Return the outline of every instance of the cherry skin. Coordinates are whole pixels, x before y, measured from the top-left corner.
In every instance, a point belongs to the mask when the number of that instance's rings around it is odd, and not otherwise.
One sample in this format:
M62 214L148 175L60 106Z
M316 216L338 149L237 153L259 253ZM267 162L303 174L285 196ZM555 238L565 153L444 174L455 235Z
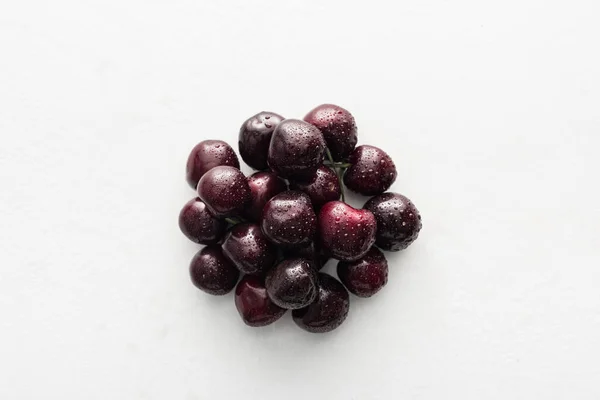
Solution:
M263 210L261 225L263 231L270 241L280 246L287 247L301 247L310 244L316 231L317 219L308 196L302 192L296 191L286 191L275 196L267 202Z
M422 226L421 215L413 203L406 197L398 193L388 192L374 197L367 201L363 208L372 212L377 220L377 224L376 245L383 250L392 251L399 251L405 249L417 239Z
M263 279L259 277L250 275L246 275L241 279L236 288L235 293L235 305L242 319L246 325L253 327L259 327L271 324L283 316L286 310L274 304L268 296Z
M364 145L358 147L353 151L348 160L351 165L346 171L343 179L347 188L355 192L365 195L377 195L386 191L393 183L396 179L397 175L396 167L390 156L382 150L374 146Z
M281 122L274 131L271 140L268 153L268 166L281 177L293 180L306 180L311 178L314 173L324 160L325 145L325 141L321 132L314 126L304 121L292 119L288 119Z
M357 144L357 129L354 118L346 109L332 104L323 104L310 111L304 118L305 121L317 127L322 133L334 160L337 161L342 161L346 160Z
M277 255L277 251L274 245L267 240L259 225L252 223L242 223L234 226L226 236L223 242L222 247L224 255L242 272L246 274L254 274L261 275L274 265Z
M278 306L287 309L297 309L307 306L315 300L317 293L317 274L316 269L309 260L300 258L293 258L282 261L268 272L266 277L265 284L270 299Z
M212 216L208 211L205 204L198 197L187 202L182 209L179 215L179 227L184 235L194 242L207 245L217 243L221 238L225 232L227 225L224 221L218 219Z
M235 286L239 277L239 271L223 254L220 246L216 245L210 245L199 251L193 258L190 264L189 270L192 283L201 290L209 294L216 295L223 295L230 292Z
M337 272L340 279L349 291L359 297L371 297L386 285L388 278L388 263L383 253L375 247L372 247L366 255L358 260L350 262L340 261L337 267Z
M189 185L195 190L199 181L204 174L214 167L223 165L238 168L240 167L239 161L233 149L226 142L219 140L205 140L196 145L192 150L188 158L186 168L186 179Z
M264 170L268 168L267 159L269 146L273 132L279 123L285 119L281 116L271 112L264 111L251 117L243 123L239 133L238 144L241 157L251 168L258 170Z
M319 272L318 277L319 281L317 298L313 303L304 308L293 310L292 315L295 323L301 328L312 333L324 333L332 331L341 325L347 317L349 309L349 294L342 284L337 280L329 275Z
M236 168L228 166L220 166L213 168L203 175L198 184L198 194L200 198L206 205L211 214L219 218L238 215L243 211L250 199L250 190L246 178L240 170Z
M290 188L302 191L307 194L310 198L314 208L319 210L326 202L339 200L341 193L340 183L336 174L331 168L323 165L318 168L311 179L306 182L293 182L290 184Z
M278 194L287 190L287 184L273 172L267 171L262 172L258 172L248 177L248 184L250 188L251 196L250 202L244 212L244 216L250 220L255 222L259 222L262 216L262 212L265 205L271 198Z
M338 201L334 201L328 203L323 206L319 214L318 221L318 233L320 237L322 249L328 254L339 260L350 261L356 260L364 256L375 242L375 236L377 227L375 217L370 211L362 209L356 209L345 203Z

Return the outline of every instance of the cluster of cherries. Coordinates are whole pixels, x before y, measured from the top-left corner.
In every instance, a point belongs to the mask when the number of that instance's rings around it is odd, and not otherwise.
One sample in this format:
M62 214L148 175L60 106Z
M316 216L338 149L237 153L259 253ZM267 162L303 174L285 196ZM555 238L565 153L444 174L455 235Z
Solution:
M195 255L190 264L190 275L195 286L208 294L223 295L235 289L235 304L244 322L251 326L262 326L274 323L289 309L296 324L309 332L328 332L339 326L345 319L349 310L349 291L359 297L371 297L387 284L388 264L381 250L396 251L404 249L416 239L421 228L421 218L414 204L403 195L387 191L397 177L396 167L387 153L377 147L357 144L357 130L354 118L346 109L325 103L310 111L303 120L287 119L272 112L262 112L244 121L239 134L239 151L243 160L257 172L247 178L240 170L238 158L231 146L221 140L205 140L194 147L187 161L187 182L199 195L184 206L179 216L179 226L188 239L206 246ZM360 210L344 203L344 186L354 192L371 197ZM337 272L340 280L319 271L330 258L338 259Z

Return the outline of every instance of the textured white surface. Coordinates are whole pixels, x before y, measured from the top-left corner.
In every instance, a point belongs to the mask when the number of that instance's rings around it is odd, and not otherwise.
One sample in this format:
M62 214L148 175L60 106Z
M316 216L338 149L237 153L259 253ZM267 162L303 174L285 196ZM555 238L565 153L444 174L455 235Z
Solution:
M600 297L599 232L600 62L598 50L600 4L597 0L419 1L225 1L60 0L54 1L4 1L0 10L0 399L451 399L600 399ZM359 125L359 141L385 147L395 160L400 174L393 189L409 196L421 210L425 222L421 237L408 251L390 256L391 272L387 289L368 301L352 299L350 317L340 330L327 335L311 335L296 329L289 316L269 328L252 330L240 322L231 297L213 298L197 292L188 280L187 265L197 248L179 233L176 220L180 208L193 194L184 181L184 162L191 147L204 138L221 138L235 144L240 123L263 108L296 118L321 102L335 102L353 111Z

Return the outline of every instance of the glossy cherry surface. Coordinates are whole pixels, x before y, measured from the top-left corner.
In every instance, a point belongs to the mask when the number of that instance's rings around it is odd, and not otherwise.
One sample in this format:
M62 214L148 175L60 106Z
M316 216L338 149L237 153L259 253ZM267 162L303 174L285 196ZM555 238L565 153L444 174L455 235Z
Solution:
M375 242L375 236L377 228L375 217L370 211L362 209L356 209L345 203L338 201L334 201L328 203L323 206L319 214L318 221L318 234L320 238L322 249L328 254L339 260L350 261L358 259L364 256Z
M263 278L250 275L246 275L241 279L236 288L235 293L235 305L242 319L246 325L253 327L259 327L269 325L282 317L285 314L286 310L278 306L268 297Z
M205 292L214 295L223 295L231 291L235 286L239 277L239 271L223 254L220 246L216 245L210 245L199 251L193 258L190 264L189 271L192 282L196 287Z
M388 276L388 263L383 253L375 247L372 247L366 255L359 260L347 262L341 260L337 266L338 277L350 292L360 297L370 297L379 291L387 284Z
M316 170L311 179L305 182L293 182L289 185L291 189L299 190L307 194L310 198L314 208L319 210L326 202L339 200L341 195L340 183L336 174L332 169L323 165Z
M374 197L367 201L363 208L372 212L377 220L377 224L376 245L384 250L391 251L396 251L403 250L416 240L422 227L421 215L413 203L406 197L397 193L389 192Z
M240 215L250 201L251 193L246 178L240 170L236 168L228 166L220 166L213 168L203 175L198 184L197 192L200 198L207 206L211 214L219 218L231 216Z
M238 143L240 154L245 163L254 169L263 170L268 168L267 159L269 146L273 132L279 123L285 119L281 116L271 112L264 111L251 117L243 123L239 133Z
M300 247L308 245L313 239L316 229L317 219L308 196L304 193L299 191L287 191L279 194L268 201L263 210L263 215L261 223L262 230L269 239L276 244L285 247Z
M279 306L286 309L296 309L304 307L311 303L315 300L317 293L317 274L316 269L309 260L301 258L293 258L282 261L267 273L265 284L268 294L272 301Z
M191 240L197 243L204 244L213 244L218 242L223 235L227 226L225 222L214 217L209 213L205 204L198 197L187 202L182 209L179 215L179 226L183 234Z
M318 288L318 294L315 301L305 308L295 309L292 313L294 321L298 326L307 331L313 333L324 333L332 331L341 325L346 318L349 311L349 295L347 291L339 281L327 274L319 273L318 276L319 283Z
M305 121L317 127L322 133L329 149L335 161L342 161L346 160L357 144L357 129L354 117L345 109L336 105L330 104L322 104L309 112L304 118Z
M396 179L397 175L396 167L390 156L384 151L378 147L366 145L363 145L356 148L351 154L348 161L351 165L346 171L343 178L345 184L347 188L355 192L365 195L375 195L383 193L393 184Z
M242 272L246 274L256 274L261 275L266 273L268 269L274 265L277 255L277 249L267 238L262 231L259 225L252 223L241 223L234 226L226 236L223 242L222 247L224 255Z
M204 174L214 167L223 165L238 168L240 167L239 161L235 152L226 142L219 140L205 140L196 145L192 150L188 158L186 168L186 179L189 185L196 190L198 182Z
M255 222L259 222L262 216L262 212L265 205L271 198L278 194L287 190L287 184L273 172L269 171L264 171L262 172L258 172L248 177L248 183L250 190L250 201L247 207L244 211L243 215L250 220Z
M325 148L325 141L321 132L314 126L304 121L292 119L288 119L281 122L274 131L271 140L268 153L268 166L281 177L293 180L305 180L310 179L316 170L323 163Z

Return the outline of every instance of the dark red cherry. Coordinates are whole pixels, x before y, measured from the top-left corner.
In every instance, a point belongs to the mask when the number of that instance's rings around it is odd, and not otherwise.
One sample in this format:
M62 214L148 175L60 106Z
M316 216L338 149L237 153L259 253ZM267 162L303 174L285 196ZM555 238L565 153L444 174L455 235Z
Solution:
M268 151L273 131L284 118L278 114L263 111L251 117L243 123L239 133L239 138L238 142L240 154L245 163L251 167L258 170L263 170L268 168L267 161Z
M263 215L261 223L262 230L269 239L274 243L280 246L287 247L300 247L308 245L313 239L316 229L316 216L312 207L311 202L308 196L302 192L296 191L286 191L275 196L267 202L263 210Z
M353 151L348 160L351 165L346 171L343 179L347 188L355 192L365 195L376 195L385 192L393 183L396 179L397 173L395 165L389 155L382 150L374 146L364 145L358 147Z
M319 214L318 223L318 232L323 250L338 260L349 261L356 260L364 256L375 242L375 236L377 227L375 218L371 212L367 210L356 209L345 203L338 201L334 201L328 203L323 206Z
M235 286L239 277L239 271L223 254L220 246L216 245L206 246L196 254L192 260L189 268L191 280L196 287L205 292L214 295L223 295L231 291Z
M222 244L223 252L228 259L233 262L240 271L246 274L256 274L261 275L265 273L274 265L277 255L277 251L275 247L267 238L261 230L259 225L252 223L242 223L234 226L226 236Z
M316 269L309 260L300 258L293 258L281 262L269 271L266 277L265 285L269 296L274 303L279 306L286 309L295 309L304 307L313 302L317 294L317 274Z
M268 200L280 193L287 190L287 184L273 172L269 171L265 171L263 172L258 172L248 177L248 184L250 188L251 196L250 202L245 210L243 215L252 221L259 222L262 216L263 209Z
M292 119L288 119L281 122L274 131L271 140L268 155L268 166L281 177L294 180L305 180L310 179L318 167L322 164L324 157L325 145L325 141L321 132L314 126L304 121Z
M200 198L206 205L211 213L218 218L222 218L241 214L250 200L250 190L246 178L240 170L236 168L228 166L220 166L213 168L203 175L198 184L198 194Z
M304 118L305 121L317 127L322 133L329 149L335 161L342 161L346 160L357 144L357 129L354 118L347 109L331 104L323 104L310 111Z
M293 310L292 315L295 323L301 328L312 333L323 333L332 331L341 325L346 318L349 310L349 294L341 283L337 280L329 275L319 272L318 277L319 283L317 299L307 307Z
M292 182L289 188L302 191L307 194L310 198L314 208L319 209L326 203L330 201L339 200L341 193L340 184L336 173L329 167L322 165L316 171L311 179L306 182Z
M187 202L182 209L179 215L179 226L184 235L194 242L202 244L213 244L218 242L223 235L227 226L225 222L213 217L208 211L205 205L198 197Z
M269 325L282 317L286 310L274 304L268 296L265 286L263 278L250 275L246 275L241 279L236 288L235 293L235 305L242 319L246 325L253 327L259 327Z
M388 263L383 253L375 247L372 247L366 255L359 260L348 262L342 261L338 262L337 271L339 277L342 282L350 292L360 297L370 297L376 293L387 284L388 276Z
M223 165L238 168L240 167L239 161L233 149L226 142L219 140L205 140L196 145L192 150L188 158L186 168L186 179L189 185L196 190L198 182L205 173L214 167Z
M374 197L367 201L363 208L373 213L377 221L376 245L383 250L394 251L403 250L416 240L422 227L421 215L413 203L406 197L400 194L389 192Z

